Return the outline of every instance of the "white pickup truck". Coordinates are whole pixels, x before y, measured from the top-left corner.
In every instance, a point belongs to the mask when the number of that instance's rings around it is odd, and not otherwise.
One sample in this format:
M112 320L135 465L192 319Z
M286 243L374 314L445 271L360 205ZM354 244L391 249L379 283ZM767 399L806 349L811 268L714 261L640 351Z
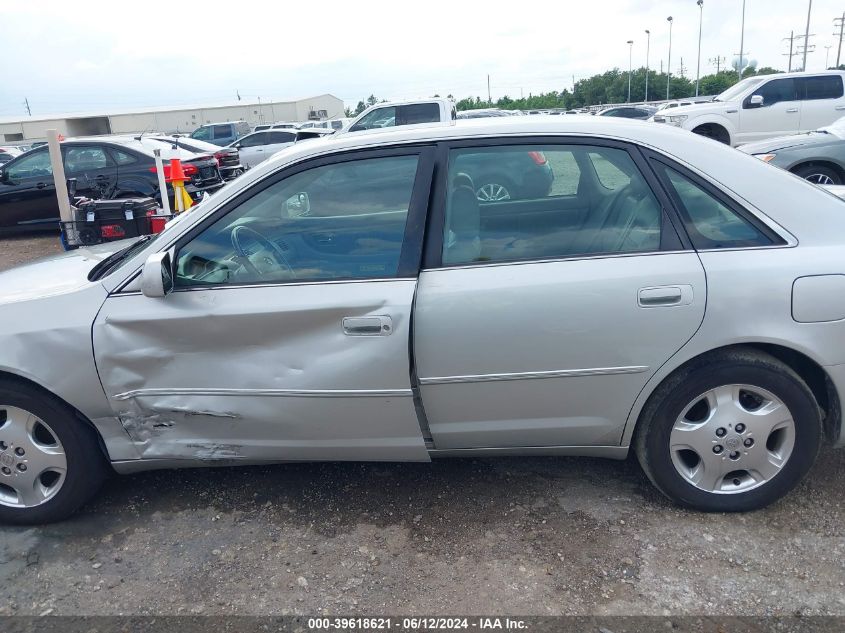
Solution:
M816 73L787 73L750 77L738 83L709 102L677 107L668 112L660 112L653 117L654 122L674 125L734 146L779 136L814 130L831 124L845 114L845 90L843 84L844 71L828 71Z
M453 124L458 116L454 102L449 99L433 98L426 100L421 100L377 103L365 110L348 125L335 134L339 134L407 125L424 126L437 126L447 124Z

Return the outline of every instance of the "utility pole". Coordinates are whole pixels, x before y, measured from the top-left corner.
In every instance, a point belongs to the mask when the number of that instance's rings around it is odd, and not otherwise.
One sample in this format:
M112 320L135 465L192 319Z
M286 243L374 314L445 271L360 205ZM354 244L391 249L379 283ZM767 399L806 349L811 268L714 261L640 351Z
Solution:
M743 64L744 56L744 36L745 16L746 2L747 1L743 0L742 11L741 36L741 43L739 55L739 61L738 68L739 79L741 82L744 68Z
M809 52L815 52L817 46L813 45L809 45L805 44L797 47L796 54L802 56L806 59L806 54ZM803 39L805 36L798 36L798 39ZM801 69L802 72L806 71L806 67ZM815 36L812 33L810 36L811 37Z
M716 72L718 75L721 71L721 66L726 62L726 58L723 56L717 56L714 58L709 58L708 63L716 66Z
M789 41L790 45L788 56L789 61L788 62L788 72L792 72L792 68L793 52L795 36L794 35L794 31L791 31L789 37L784 39L784 41Z
M670 98L670 90L671 68L671 60L672 38L672 32L673 20L672 16L668 16L667 20L669 24L669 50L668 54L667 75L666 100L668 101Z
M834 24L839 27L839 32L838 34L839 40L836 65L837 63L837 69L840 64L841 54L842 48L843 34L845 34L845 13L844 11L842 17L834 19Z
M826 49L826 55L825 69L826 71L829 67L829 58L830 50L832 47L832 45L827 45L823 47Z
M648 100L648 91L649 69L649 63L650 41L650 30L646 29L645 32L647 36L647 43L646 64L645 87L645 102L649 101Z
M703 0L697 0L697 3L700 9L700 25L699 32L698 51L697 64L696 87L695 96L699 97L700 75L701 49L702 38L703 18Z
M492 104L491 90L490 83L490 76L488 73L487 77L488 95L488 104Z
M812 0L809 0L808 5L808 10L806 27L804 41L803 62L803 66L802 71L806 73L807 67L807 55L809 47L809 35L812 5Z
M25 97L25 101L24 104L26 108L28 115L31 116L31 110L30 106L28 102L28 98Z
M684 57L681 57L680 62L679 73L678 73L681 78L685 78L685 73L687 69L684 65L683 58Z
M628 94L627 103L631 103L631 91L632 69L632 54L633 40L628 40L627 43L629 46L629 62L628 85Z

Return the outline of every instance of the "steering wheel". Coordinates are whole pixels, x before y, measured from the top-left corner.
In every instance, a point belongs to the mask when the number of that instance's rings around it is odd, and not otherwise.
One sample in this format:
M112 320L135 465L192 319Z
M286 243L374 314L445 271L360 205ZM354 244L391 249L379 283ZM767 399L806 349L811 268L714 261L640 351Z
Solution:
M263 246L264 250L268 251L277 266L288 272L292 278L296 276L293 269L279 246L272 241L246 225L239 225L234 228L231 233L231 242L238 260L249 272L259 277L265 277L269 271L260 271L251 260L247 252L242 245L242 236L246 234L255 242Z

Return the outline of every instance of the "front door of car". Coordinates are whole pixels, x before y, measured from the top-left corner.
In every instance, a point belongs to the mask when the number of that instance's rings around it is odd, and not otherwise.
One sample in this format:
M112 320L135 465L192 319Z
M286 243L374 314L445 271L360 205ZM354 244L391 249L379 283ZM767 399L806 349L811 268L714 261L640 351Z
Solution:
M740 125L735 140L735 144L746 143L773 137L796 133L800 128L802 102L798 94L798 81L792 78L771 79L762 84L743 100L740 113ZM762 103L756 103L754 96L762 97Z
M113 408L144 458L216 460L428 460L411 388L409 342L411 313L422 247L422 234L433 167L431 148L405 148L322 159L290 168L244 192L172 246L174 290L163 298L151 298L130 290L109 296L92 329L98 373ZM380 176L389 166L394 177L371 187L367 175ZM351 169L358 179L344 176Z
M268 134L267 130L250 134L240 139L236 145L239 151L241 163L245 168L251 168L265 159L265 145L267 144Z
M59 217L58 204L48 150L44 147L27 153L4 165L2 169L4 175L0 179L0 229L16 228L21 229L42 227L47 224L56 227Z
M420 277L414 317L414 350L420 394L431 435L436 449L618 445L632 404L652 374L689 340L702 322L706 297L705 275L697 255L682 242L667 214L668 201L654 183L638 152L623 145L588 141L519 143L484 147L456 147L451 150L447 178L443 227L428 237L433 241L442 236L442 248L433 243ZM454 167L483 161L474 155L518 152L542 153L555 175L549 194L514 201L479 203L471 175Z
M117 182L118 172L117 164L103 146L97 145L73 145L63 146L63 162L67 178L76 178L76 195L94 199L109 198L114 194Z

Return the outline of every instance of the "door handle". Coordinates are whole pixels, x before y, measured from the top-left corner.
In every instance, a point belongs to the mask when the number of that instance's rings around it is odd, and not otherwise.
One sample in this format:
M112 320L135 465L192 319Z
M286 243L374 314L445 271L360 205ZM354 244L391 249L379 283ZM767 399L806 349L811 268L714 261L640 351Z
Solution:
M385 315L377 315L379 316L357 317L345 317L341 320L344 333L349 336L387 336L391 334L393 330L392 317Z
M786 110L787 113L796 113L800 110L797 108L791 108Z
M662 307L682 306L691 304L693 299L693 290L691 285L678 285L676 286L668 286L641 288L638 292L638 305L643 308Z
M43 189L47 187L47 184L45 183L37 183L36 186L37 189Z
M845 105L835 106L835 110L840 111L845 110Z

